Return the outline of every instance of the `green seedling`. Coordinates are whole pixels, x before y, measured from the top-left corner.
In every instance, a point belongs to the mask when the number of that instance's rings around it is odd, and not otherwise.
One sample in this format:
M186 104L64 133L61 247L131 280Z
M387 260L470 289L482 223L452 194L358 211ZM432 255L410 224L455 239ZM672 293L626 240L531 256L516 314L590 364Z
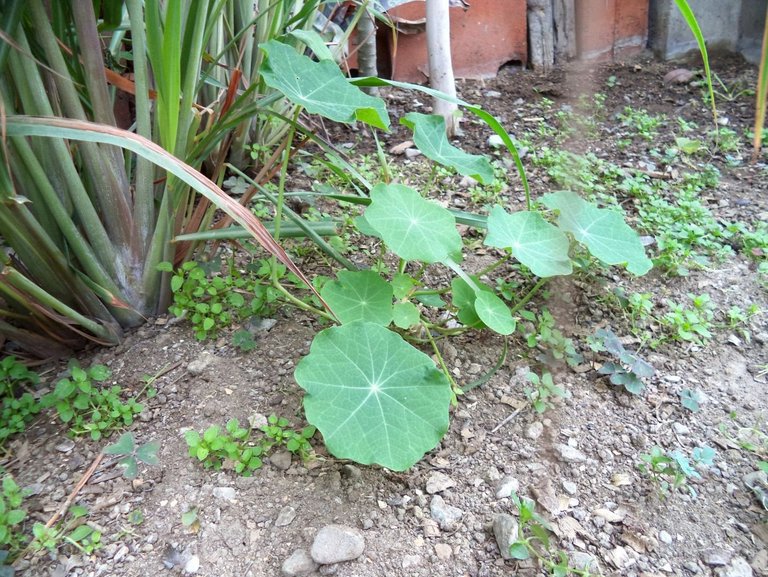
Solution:
M528 372L525 379L532 385L529 387L525 387L524 392L535 411L540 414L553 407L552 398L568 398L568 392L554 384L551 372L545 371L540 376L533 372Z
M700 403L702 400L702 395L697 391L689 389L682 389L679 394L682 406L692 412L695 413L700 410Z
M192 507L182 514L181 519L183 526L195 531L199 528L198 507Z
M63 544L68 544L85 554L89 555L102 546L101 533L85 523L88 511L85 507L78 505L73 505L69 509L64 520L58 524L48 527L42 523L34 523L33 528L33 540L30 545L33 550L40 550L45 549L51 552L55 551Z
M237 419L229 419L223 432L219 426L212 425L201 434L193 430L185 432L185 437L189 450L189 455L203 463L204 467L219 470L226 464L232 467L235 472L244 476L250 476L263 465L262 458L276 447L284 447L289 451L300 456L304 460L311 458L312 450L309 440L314 434L316 430L312 425L296 431L286 429L290 425L289 420L272 415L268 419L268 424L261 428L263 436L259 438L252 438L252 430L241 427Z
M665 116L655 116L650 114L645 110L638 110L627 106L622 113L618 115L619 120L635 134L647 141L652 141L656 139L658 135L658 129L665 124L666 120Z
M129 397L126 401L121 401L122 389L118 386L107 387L101 385L111 374L108 368L102 365L95 365L86 369L81 368L73 359L69 367L70 376L59 380L53 392L44 396L41 401L45 407L55 407L60 420L69 425L70 433L74 435L88 435L96 441L118 429L131 425L136 417L143 409L143 405L137 401L136 397Z
M30 391L28 387L35 387L39 382L39 376L24 365L13 356L6 356L0 362L0 447L10 437L25 430L27 423L40 412L41 406Z
M4 473L2 480L2 491L0 495L0 548L4 549L11 559L22 549L26 539L21 530L23 522L27 516L27 512L22 506L24 495L22 490L10 475Z
M609 329L598 329L595 334L596 352L606 351L617 360L604 363L597 373L609 376L610 382L615 385L622 386L629 392L633 394L640 394L644 387L643 379L652 377L655 373L655 369L634 352L626 349L616 335Z
M711 328L714 315L714 307L709 296L705 294L700 295L688 294L694 308L687 308L671 300L667 300L667 305L670 310L660 318L661 323L670 333L673 339L701 345L712 338Z
M590 568L579 568L571 566L567 554L563 551L554 550L554 545L550 537L553 531L548 521L535 512L535 504L533 500L512 493L511 498L518 511L518 539L510 545L509 553L513 559L522 561L534 558L552 577L567 577L571 575L582 577L587 577L591 575Z
M533 329L525 329L528 333L526 339L528 347L540 351L536 358L540 362L553 368L566 363L570 366L575 366L583 362L583 357L578 353L572 340L564 336L560 330L555 328L555 319L545 307L538 315L527 311L521 311L520 316L531 323Z
M657 486L660 498L665 498L672 492L682 489L687 489L691 496L696 497L696 491L688 485L688 479L701 478L701 476L691 463L706 465L711 465L716 455L716 451L709 447L700 447L693 450L690 460L678 450L667 453L660 447L656 446L652 448L650 453L640 455L641 463L637 465L639 470Z
M122 456L122 458L118 461L118 465L124 468L123 476L128 479L133 479L137 477L138 473L138 464L143 463L150 465L157 465L159 461L157 454L159 447L159 443L155 441L138 446L132 433L123 433L117 442L104 448L103 454Z

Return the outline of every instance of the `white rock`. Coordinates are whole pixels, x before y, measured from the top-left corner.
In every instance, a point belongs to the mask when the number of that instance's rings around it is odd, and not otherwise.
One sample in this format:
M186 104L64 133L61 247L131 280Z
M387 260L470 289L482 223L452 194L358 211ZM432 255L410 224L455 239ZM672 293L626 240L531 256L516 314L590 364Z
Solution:
M362 555L365 548L365 540L361 531L347 526L333 524L324 527L316 534L311 550L311 556L314 561L321 564L329 564L352 560Z
M225 500L232 501L236 498L236 492L234 488L228 487L215 487L213 490L213 496L217 498Z
M511 496L513 492L516 493L519 491L519 481L511 476L503 477L497 486L495 495L497 499L507 498Z
M300 549L296 549L289 558L285 560L281 567L282 573L285 577L302 577L310 574L317 570L318 564L312 558L307 551Z
M488 137L487 143L489 147L496 148L500 148L505 145L502 139L498 134L493 134Z
M281 527L289 525L296 517L296 510L291 506L284 506L278 514L274 524L277 527Z
M430 474L426 484L426 491L430 494L434 494L456 486L456 483L448 476L441 472L435 471Z
M510 547L518 538L518 521L511 515L502 513L494 516L493 523L493 533L500 551L502 558L511 560Z
M445 530L451 528L454 524L460 520L463 515L463 511L456 507L446 504L443 498L438 495L434 495L430 504L430 510L432 518L439 523L441 529Z
M585 462L587 460L587 456L581 451L568 445L562 444L555 444L554 447L562 461L577 463Z
M438 558L442 560L449 560L452 556L453 552L451 547L448 545L443 543L439 543L435 545L435 553Z

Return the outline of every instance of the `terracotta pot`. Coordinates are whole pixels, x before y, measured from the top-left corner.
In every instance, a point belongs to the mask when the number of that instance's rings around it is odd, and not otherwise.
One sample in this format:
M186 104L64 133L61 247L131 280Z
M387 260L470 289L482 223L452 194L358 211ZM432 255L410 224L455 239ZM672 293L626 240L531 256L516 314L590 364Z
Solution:
M459 8L451 8L452 59L455 77L477 79L494 77L501 66L510 61L525 63L527 58L526 0L468 0L470 7L466 10ZM390 57L382 66L394 80L421 83L428 81L428 68L426 34L423 27L416 24L404 24L401 28L407 29L410 33L398 33L395 41L391 30L379 24L382 52ZM425 18L425 5L424 1L413 1L390 10L389 14L395 19L416 22Z

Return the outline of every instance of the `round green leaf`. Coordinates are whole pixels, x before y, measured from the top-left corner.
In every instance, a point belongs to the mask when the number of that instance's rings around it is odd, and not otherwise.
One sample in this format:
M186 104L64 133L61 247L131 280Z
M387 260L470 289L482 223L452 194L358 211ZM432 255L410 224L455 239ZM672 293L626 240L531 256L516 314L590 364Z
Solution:
M543 278L552 276L572 274L572 266L569 256L569 242L567 237L560 229L548 222L538 212L520 211L509 215L501 206L495 206L488 217L488 234L484 242L485 245L501 248L509 248L516 259L529 268L535 275Z
M457 262L461 260L462 241L457 229L454 216L446 209L431 201L425 199L415 190L407 186L399 184L379 184L373 188L370 194L371 203L364 213L367 223L377 231L390 250L405 260L415 260L427 263L442 262L450 258Z
M304 403L307 420L319 429L330 452L340 458L348 458L363 464L376 463L395 471L403 471L415 464L425 453L435 447L447 430L451 393L448 381L428 356L408 344L397 334L373 323L356 322L323 330L314 338L309 355L300 361L295 372L295 379L306 392Z
M516 326L515 320L512 316L510 310L503 300L493 293L483 290L476 293L475 308L477 314L482 321L490 328L499 334L506 335L513 333Z
M104 448L102 452L106 454L121 454L123 455L130 454L134 451L135 443L134 438L132 433L123 433L120 437L117 442Z
M392 320L392 307L393 291L391 285L374 271L351 271L345 270L338 273L338 280L327 282L321 290L322 296L334 312L340 322L347 323L358 321L365 321L387 326Z
M612 210L598 208L595 204L583 200L575 193L568 191L561 191L542 196L542 203L549 208L559 212L557 223L564 230L573 234L574 238L585 245L593 256L610 265L626 265L627 270L636 275L645 275L652 267L652 262L648 259L638 234L628 226L620 214Z
M418 308L412 302L399 302L394 304L393 311L393 321L396 326L402 329L407 329L419 322L420 316Z

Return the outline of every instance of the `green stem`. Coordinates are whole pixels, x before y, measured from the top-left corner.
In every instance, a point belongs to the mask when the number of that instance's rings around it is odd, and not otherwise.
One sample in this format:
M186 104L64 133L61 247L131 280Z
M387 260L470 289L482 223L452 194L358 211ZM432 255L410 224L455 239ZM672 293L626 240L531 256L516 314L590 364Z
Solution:
M272 285L275 288L281 293L287 302L305 311L310 312L318 316L326 319L334 323L339 322L333 316L322 310L316 308L299 299L292 294L277 280L273 280Z
M540 288L548 282L549 278L541 278L527 294L510 309L511 314L513 315L519 311L526 304L533 298Z
M452 398L452 404L456 405L457 399L457 393L460 389L451 374L439 350L430 330L425 323L421 323L427 335L428 340L436 356L441 369L448 379L451 386Z
M511 253L506 254L506 255L490 265L486 267L477 273L478 278L486 275L494 270L499 267L506 262L511 259L512 256Z

